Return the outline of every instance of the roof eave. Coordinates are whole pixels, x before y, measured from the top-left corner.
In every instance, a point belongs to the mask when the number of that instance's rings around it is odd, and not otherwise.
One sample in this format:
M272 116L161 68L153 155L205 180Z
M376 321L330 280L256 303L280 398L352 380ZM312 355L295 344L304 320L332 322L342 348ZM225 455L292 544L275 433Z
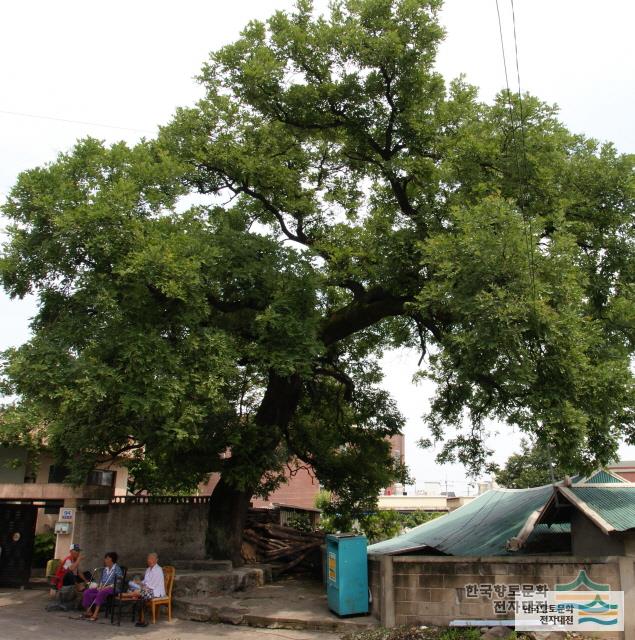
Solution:
M601 531L607 535L613 533L617 530L585 502L579 498L567 487L558 487L557 490L574 506L598 527Z

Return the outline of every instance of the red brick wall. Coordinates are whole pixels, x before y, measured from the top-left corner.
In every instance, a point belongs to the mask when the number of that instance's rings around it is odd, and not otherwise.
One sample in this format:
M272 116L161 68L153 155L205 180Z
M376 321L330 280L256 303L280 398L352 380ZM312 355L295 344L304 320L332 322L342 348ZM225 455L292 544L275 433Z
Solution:
M403 434L398 434L390 437L389 439L393 453L395 456L398 451L399 453L399 457L402 463L405 462L405 438Z
M269 497L266 501L259 498L254 498L253 503L255 507L267 506L272 503L276 503L303 507L308 508L315 508L315 500L319 490L319 482L308 469L301 468L294 476L290 477L288 482L282 485L274 492Z
M288 482L282 485L269 496L268 500L254 497L252 502L254 507L265 507L275 503L295 506L307 508L315 508L315 499L319 491L319 481L307 470L301 467L292 477L287 471ZM199 490L202 495L210 495L217 483L219 478L219 474L212 474L209 481L206 484L200 485Z
M292 476L287 472L288 481L271 494L268 500L253 498L253 507L259 507L268 506L272 503L276 503L307 508L315 508L315 499L319 491L319 483L311 471L301 468ZM403 434L398 434L389 438L393 452L399 452L399 458L403 464L405 460L405 439ZM199 490L202 495L210 495L218 480L218 474L212 474L208 482L199 486ZM390 493L395 494L395 487L389 487Z
M613 472L623 478L629 482L635 482L635 471L621 471L617 469L613 469Z

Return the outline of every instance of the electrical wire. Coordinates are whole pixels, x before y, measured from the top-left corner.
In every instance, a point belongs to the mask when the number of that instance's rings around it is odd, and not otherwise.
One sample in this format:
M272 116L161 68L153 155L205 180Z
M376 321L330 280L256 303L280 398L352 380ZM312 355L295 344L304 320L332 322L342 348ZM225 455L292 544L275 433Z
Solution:
M528 191L527 177L528 173L526 142L525 116L522 96L518 46L517 25L514 0L510 0L512 19L517 88L520 121L519 123L523 170L519 175L520 207L522 215L528 230L525 234L527 241L527 248L529 259L530 274L534 312L534 316L537 321L535 271L535 259L533 237L532 219L527 213L525 208ZM498 0L496 0L496 4L502 53L506 80L508 102L513 135L515 137L515 126L513 120L513 112L508 77L501 18ZM550 455L550 471L552 483L555 483L553 460ZM519 166L518 156L516 165Z
M22 117L54 121L70 124L78 124L113 129L130 131L139 133L154 134L150 130L100 123L63 118L52 116L36 114L0 109L0 114Z
M514 43L515 59L517 80L520 120L521 142L521 148L523 160L523 175L524 179L521 183L525 190L521 200L521 210L524 214L524 206L527 193L527 180L528 168L526 147L525 120L522 97L517 35L516 24L516 18L514 0L510 0L511 5ZM536 297L534 251L532 242L530 251L531 265L530 272L534 305L534 312L535 310ZM527 216L530 238L532 238L533 234L531 217Z
M518 202L525 226L524 231L529 270L533 304L535 316L536 308L535 263L533 245L533 232L531 218L527 214L525 204L527 189L527 159L525 139L525 124L521 90L519 62L514 1L510 0L512 8L515 58L517 76L519 109L520 120L518 128L515 121L513 105L511 98L512 93L510 87L499 1L496 0L496 6L506 87L506 94L518 179L519 197ZM518 152L518 142L516 133L519 128L521 135L520 145L523 158L522 164Z

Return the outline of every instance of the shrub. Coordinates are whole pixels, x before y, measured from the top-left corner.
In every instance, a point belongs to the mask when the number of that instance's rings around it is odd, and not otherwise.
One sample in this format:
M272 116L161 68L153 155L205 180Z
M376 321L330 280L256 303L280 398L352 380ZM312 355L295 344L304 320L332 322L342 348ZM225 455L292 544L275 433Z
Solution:
M36 568L40 568L45 567L48 560L53 559L56 541L56 535L52 532L46 532L35 535L35 539L32 566Z

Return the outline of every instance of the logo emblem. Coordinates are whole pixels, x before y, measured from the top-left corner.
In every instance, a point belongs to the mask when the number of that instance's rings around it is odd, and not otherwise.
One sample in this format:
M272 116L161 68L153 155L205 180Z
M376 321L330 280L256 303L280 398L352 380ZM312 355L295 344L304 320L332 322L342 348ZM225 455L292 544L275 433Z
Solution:
M554 589L543 594L519 595L516 599L516 613L515 626L517 630L530 631L624 631L624 591L612 591L610 584L594 582L585 570L581 570L572 582L555 585Z

